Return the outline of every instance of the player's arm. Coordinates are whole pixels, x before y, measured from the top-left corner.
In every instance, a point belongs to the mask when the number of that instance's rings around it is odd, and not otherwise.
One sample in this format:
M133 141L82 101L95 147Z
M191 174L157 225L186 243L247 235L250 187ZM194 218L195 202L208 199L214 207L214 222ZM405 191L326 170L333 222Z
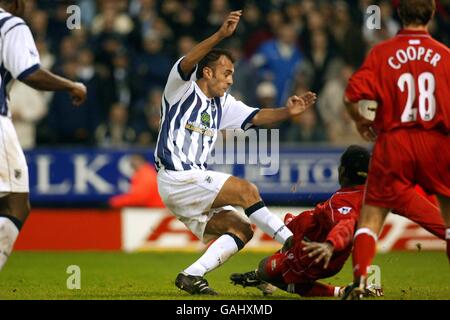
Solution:
M314 104L317 98L316 94L311 92L307 92L299 97L297 96L293 96L289 98L285 107L279 108L266 108L262 109L253 117L252 121L253 125L260 126L274 123L286 120L295 116L299 115L303 112L308 108Z
M344 219L338 222L333 228L328 235L326 240L323 242L309 242L303 241L303 251L307 252L309 257L315 257L315 263L320 263L322 260L324 269L326 269L332 257L334 252L343 250L351 243L354 231L356 224L356 219L352 218L348 219Z
M180 68L184 75L191 74L194 69L201 59L221 41L226 38L232 35L236 28L239 22L240 18L242 14L242 10L238 10L230 13L225 21L219 30L211 36L198 44L184 57L180 63Z
M377 103L377 92L376 87L377 79L375 70L377 69L377 65L375 49L372 49L360 69L355 72L350 78L343 98L343 102L349 115L353 119L360 134L366 141L373 141L376 139L376 135L372 128L372 123L375 118Z
M362 107L368 111L366 113L371 112L375 113L375 110L369 110L369 106L366 104L367 100L364 101L362 100L356 103L350 101L347 96L344 96L344 104L348 113L355 123L357 129L361 136L367 141L375 141L376 137L376 134L372 128L373 120L371 120L366 117L365 118L361 112Z
M49 90L54 91L63 90L68 92L73 96L75 104L80 104L86 99L86 88L82 84L73 82L67 79L62 78L40 68L40 57L31 32L29 28L22 19L15 17L9 20L10 24L9 29L5 29L3 33L3 44L2 51L4 68L10 72L14 79L17 79L34 88L40 90Z
M82 83L74 82L68 79L56 75L49 71L42 69L37 69L37 70L20 80L29 86L37 90L50 91L66 91L72 96L74 105L80 105L85 101L87 93L87 89Z

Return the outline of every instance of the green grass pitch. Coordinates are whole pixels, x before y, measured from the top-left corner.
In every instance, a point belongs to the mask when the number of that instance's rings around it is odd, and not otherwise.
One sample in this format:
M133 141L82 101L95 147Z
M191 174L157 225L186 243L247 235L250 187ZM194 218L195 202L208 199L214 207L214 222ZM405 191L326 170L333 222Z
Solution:
M37 252L14 252L0 274L0 299L159 299L212 299L204 296L191 296L175 287L174 280L178 272L195 260L201 254L197 253L166 252L162 253L136 253L132 254L108 252L59 253ZM385 299L450 299L450 268L444 252L397 252L386 254L378 254L374 263L381 267L381 278L385 293ZM243 252L236 255L223 266L207 275L210 285L221 294L214 299L304 299L297 296L277 290L272 296L264 297L257 289L234 286L228 281L230 273L247 271L254 268L260 260L268 254L260 253ZM81 290L69 290L66 283L69 276L66 272L69 265L78 265L81 270ZM333 278L324 280L324 282L343 286L351 281L351 264L349 260L343 270Z

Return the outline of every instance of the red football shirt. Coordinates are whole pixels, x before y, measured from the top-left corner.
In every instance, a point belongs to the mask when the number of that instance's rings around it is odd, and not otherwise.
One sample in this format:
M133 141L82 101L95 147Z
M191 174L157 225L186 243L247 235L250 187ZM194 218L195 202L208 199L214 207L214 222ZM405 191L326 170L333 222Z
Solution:
M414 127L429 130L438 130L447 134L450 130L450 50L444 45L435 40L427 33L423 31L402 30L393 38L377 45L369 53L363 65L350 79L346 91L346 96L350 101L355 103L364 99L378 101L378 107L373 127L378 132L387 132L397 128Z
M351 252L352 246L352 240L362 204L364 185L347 188L343 188L334 193L330 199L316 206L314 210L305 211L293 219L287 226L294 234L295 246L286 252L287 257L290 253L294 253L294 259L284 259L284 268L291 271L285 274L285 278L292 283L301 281L317 279L332 276L341 270ZM302 240L319 242L330 241L334 246L334 253L327 269L324 270L322 265L315 265L312 260L316 259L307 257L303 249Z

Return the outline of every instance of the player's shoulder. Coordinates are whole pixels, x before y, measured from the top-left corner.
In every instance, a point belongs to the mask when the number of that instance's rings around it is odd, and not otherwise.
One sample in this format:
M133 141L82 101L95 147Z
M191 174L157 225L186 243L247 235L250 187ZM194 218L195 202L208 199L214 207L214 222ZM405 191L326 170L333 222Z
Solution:
M21 18L10 13L5 11L0 11L0 33L3 37L5 35L12 30L20 26L25 26L27 25L25 21Z
M332 205L335 206L345 206L358 207L360 204L362 200L364 192L364 190L363 186L360 187L342 188L337 191L332 197L333 201Z
M439 50L439 53L443 53L450 57L450 47L449 49L446 45L439 41L431 37L430 36L430 40L434 47Z

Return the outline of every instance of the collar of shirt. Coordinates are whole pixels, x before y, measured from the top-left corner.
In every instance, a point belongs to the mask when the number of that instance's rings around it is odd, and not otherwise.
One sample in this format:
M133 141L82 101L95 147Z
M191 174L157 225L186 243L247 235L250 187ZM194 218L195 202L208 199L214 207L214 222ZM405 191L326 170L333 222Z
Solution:
M357 185L355 186L349 187L345 187L338 190L337 192L349 192L360 191L364 191L365 185Z
M430 36L428 32L423 30L418 30L402 29L396 34L399 35L405 35L412 36L416 35L423 36Z

